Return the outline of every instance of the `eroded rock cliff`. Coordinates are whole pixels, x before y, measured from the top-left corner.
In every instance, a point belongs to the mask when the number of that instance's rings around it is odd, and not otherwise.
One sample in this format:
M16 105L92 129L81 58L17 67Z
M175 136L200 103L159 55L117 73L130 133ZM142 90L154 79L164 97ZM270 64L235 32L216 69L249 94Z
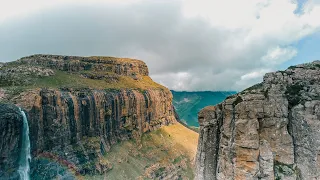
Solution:
M26 57L14 62L4 64L0 69L0 101L16 104L26 110L30 128L30 136L32 153L33 157L31 167L32 175L49 179L55 177L54 173L42 174L48 171L42 162L43 158L53 159L60 164L66 166L77 174L88 174L103 173L113 168L104 158L104 154L109 151L112 145L123 140L134 139L138 141L142 134L176 122L172 101L172 94L168 89L152 81L148 74L148 68L144 62L130 59L107 57L87 57L44 55L35 55Z
M0 104L0 179L19 179L19 175L17 171L19 166L19 159L21 143L21 136L23 125L22 115L20 111L17 106L6 104Z
M223 180L230 179L301 179L305 180L316 179L320 179L320 75L320 61L313 61L315 62L290 67L286 70L273 73L269 73L264 76L263 82L245 90L233 96L228 97L225 101L218 105L204 108L198 115L200 126L200 133L196 165L196 179L214 180L219 179Z

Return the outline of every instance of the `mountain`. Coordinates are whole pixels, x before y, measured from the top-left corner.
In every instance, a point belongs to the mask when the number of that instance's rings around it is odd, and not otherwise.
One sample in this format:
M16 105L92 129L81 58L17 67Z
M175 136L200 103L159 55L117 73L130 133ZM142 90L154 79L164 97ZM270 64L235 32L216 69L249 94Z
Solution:
M200 180L253 179L299 179L304 180L315 179L319 179L320 165L320 67L320 61L314 61L314 62L290 67L286 70L272 73L267 73L264 77L263 82L255 85L235 95L229 97L221 103L215 106L208 106L199 112L200 135L196 163L196 179Z
M176 133L167 132L163 127L170 125L178 127L172 102L172 94L168 89L152 81L149 75L148 67L143 61L125 58L105 57L88 57L49 55L32 55L13 62L3 64L0 68L0 112L5 113L0 115L0 128L1 132L0 149L1 160L0 177L6 179L15 179L20 176L26 179L30 175L31 179L46 179L65 178L69 179L82 178L90 178L99 175L106 176L115 172L118 166L125 158L125 154L114 152L118 149L125 149L125 141L130 143L132 151L130 155L133 162L125 161L128 171L135 172L128 178L143 177L193 177L191 156L185 156L181 154L186 148L178 145L181 153L174 151L161 142L155 142L151 139L164 139L168 142L172 142L177 137L170 137ZM175 161L168 160L162 153L169 153L172 160L181 157ZM28 162L28 151L31 151L31 163ZM139 169L135 171L135 162L139 162ZM107 155L116 154L116 160ZM196 132L191 139L197 139ZM28 128L22 126L24 121ZM190 132L186 128L182 131ZM153 150L160 148L160 151Z
M229 91L219 91L215 92L209 91L199 91L195 92L177 91L173 91L172 89L173 99L173 104L181 120L189 126L199 127L197 113L203 108L210 105L214 105L219 103L223 101L227 97L236 93L237 92Z

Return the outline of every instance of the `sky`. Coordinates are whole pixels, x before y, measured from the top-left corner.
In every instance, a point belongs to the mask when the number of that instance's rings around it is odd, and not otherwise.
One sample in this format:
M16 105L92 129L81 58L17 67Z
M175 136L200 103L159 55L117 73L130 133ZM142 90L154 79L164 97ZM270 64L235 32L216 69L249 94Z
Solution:
M22 57L34 54L50 54L88 56L109 56L126 57L140 59L146 62L153 80L175 90L197 91L204 90L221 91L234 90L239 91L261 81L265 73L286 68L291 65L309 62L320 59L320 0L244 0L240 1L230 0L97 0L5 0L0 0L0 62L14 61Z

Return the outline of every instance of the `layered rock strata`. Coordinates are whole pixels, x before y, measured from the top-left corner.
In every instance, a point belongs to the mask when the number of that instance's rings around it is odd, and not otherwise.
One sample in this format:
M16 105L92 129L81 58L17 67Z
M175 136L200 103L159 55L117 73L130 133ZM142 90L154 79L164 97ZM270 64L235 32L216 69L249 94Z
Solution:
M88 165L89 159L93 159L97 158L104 153L109 151L111 145L123 140L134 138L138 139L145 132L154 130L164 125L168 125L175 122L174 114L171 103L172 96L169 91L157 90L147 90L143 92L136 90L105 91L97 90L63 91L51 89L42 89L40 90L23 93L21 99L32 99L35 101L22 101L17 103L28 110L32 151L35 156L44 152L53 152L64 159L68 159L72 163L79 167L79 172L86 173L93 170L102 168L94 168L105 164L92 164ZM91 144L91 147L85 147Z
M33 175L38 175L46 171L41 163L43 158L54 159L55 162L60 162L76 173L87 174L104 173L112 168L108 162L104 159L103 155L110 150L112 145L123 140L134 138L139 141L142 134L176 122L172 101L172 93L164 87L153 82L148 76L148 69L145 63L139 60L109 57L88 57L45 55L32 55L13 62L5 63L0 70L0 100L15 104L25 109L29 120L32 159L31 170ZM76 80L90 83L73 87L72 81L67 81L71 84L57 84L56 81L64 82L62 78L68 78L69 74ZM44 83L43 78L51 76L50 82L45 82L46 88L36 86L40 79ZM128 81L129 76L130 81L141 86L132 86ZM25 82L27 76L30 80L26 83L16 83ZM8 78L3 81L1 74ZM82 80L89 77L88 81ZM65 76L59 76L63 72ZM102 78L106 81L98 81ZM0 148L8 146L4 144ZM15 77L14 81L10 77ZM93 84L95 88L89 86Z
M204 108L198 115L200 126L200 133L196 163L197 179L213 180L218 179L225 180L230 179L262 179L266 180L277 179L300 179L305 180L316 179L320 179L320 89L320 61L313 61L315 62L290 67L286 70L273 73L269 73L264 76L263 82L245 90L233 96L228 97L225 101L218 105Z

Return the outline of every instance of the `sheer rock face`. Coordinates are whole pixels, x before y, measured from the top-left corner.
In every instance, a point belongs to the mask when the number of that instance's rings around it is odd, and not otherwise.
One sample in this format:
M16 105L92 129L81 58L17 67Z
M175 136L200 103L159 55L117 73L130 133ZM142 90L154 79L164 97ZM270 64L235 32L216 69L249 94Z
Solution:
M162 126L176 122L172 101L172 93L164 87L153 82L148 76L148 68L143 61L124 58L104 57L85 57L50 55L34 55L22 58L17 61L6 63L0 71L25 80L27 75L31 75L34 81L45 76L55 76L57 71L65 71L72 75L76 74L81 78L91 78L90 82L112 84L106 80L117 81L118 85L122 83L121 78L125 76L132 78L135 82L143 85L137 87L130 84L124 84L124 88L117 86L113 89L102 86L92 87L87 85L83 86L65 86L65 84L45 88L31 84L7 83L13 79L8 76L8 81L0 81L0 100L15 104L26 110L30 129L30 136L32 156L31 169L31 177L48 171L41 163L42 159L53 159L77 173L104 173L112 168L108 162L103 158L104 153L108 152L113 144L132 138L138 141L143 133L157 129ZM11 87L23 88L23 92L14 92ZM1 144L0 149L7 148L8 144ZM94 81L102 78L107 81Z
M157 129L161 126L175 122L171 101L172 97L169 91L157 90L148 90L141 92L137 90L102 91L96 90L66 91L51 89L42 89L38 91L27 92L23 94L21 99L30 98L34 99L34 102L26 101L21 101L20 105L29 110L28 114L31 127L31 136L33 140L33 150L41 151L64 144L71 144L85 137L101 137L102 144L104 149L108 150L110 145L115 143L119 140L124 140L136 135L140 135L145 132ZM59 128L64 134L57 131Z
M94 164L105 152L109 151L112 145L120 141L134 138L138 141L143 133L157 129L162 126L171 124L176 122L172 105L172 96L170 90L153 89L143 91L133 90L106 91L100 90L87 90L83 89L79 91L69 90L43 89L39 89L26 92L21 95L16 102L20 106L28 110L28 118L30 126L30 135L32 151L34 157L41 157L49 152L60 158L64 159L77 167L76 171L83 174L90 173L102 173L110 169L107 164Z
M262 83L256 85L236 95L230 97L220 104L214 107L206 107L198 114L200 126L200 133L196 163L197 179L219 179L223 180L230 179L301 179L305 180L314 179L320 179L320 76L320 61L314 61L314 62L291 67L285 71L266 74Z
M17 171L19 166L19 159L21 143L21 134L23 126L23 118L17 106L5 104L0 104L0 179L19 179L19 175Z
M143 91L133 90L106 91L100 90L82 90L78 91L70 90L40 89L23 93L18 99L17 104L27 109L30 127L30 135L32 151L34 156L42 155L45 152L50 152L68 161L78 167L78 171L82 173L94 173L102 165L96 164L88 167L87 163L98 158L110 149L111 145L123 140L134 138L138 140L142 133L154 130L164 125L168 125L176 122L172 105L172 96L170 91L166 90L147 90Z

